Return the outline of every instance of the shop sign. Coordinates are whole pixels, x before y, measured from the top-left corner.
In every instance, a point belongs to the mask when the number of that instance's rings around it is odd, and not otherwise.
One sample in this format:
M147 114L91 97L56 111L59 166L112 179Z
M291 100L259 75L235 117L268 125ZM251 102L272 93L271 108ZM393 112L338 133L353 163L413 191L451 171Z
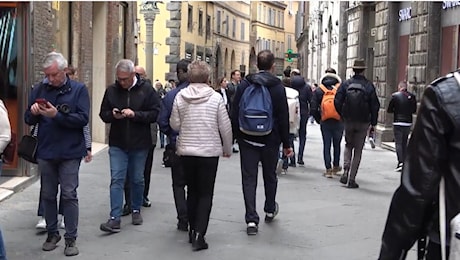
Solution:
M460 1L443 1L442 5L442 9L444 10L452 8L459 6L460 6Z
M400 23L402 21L406 21L411 19L411 7L407 7L407 8L400 9L399 12L399 19Z

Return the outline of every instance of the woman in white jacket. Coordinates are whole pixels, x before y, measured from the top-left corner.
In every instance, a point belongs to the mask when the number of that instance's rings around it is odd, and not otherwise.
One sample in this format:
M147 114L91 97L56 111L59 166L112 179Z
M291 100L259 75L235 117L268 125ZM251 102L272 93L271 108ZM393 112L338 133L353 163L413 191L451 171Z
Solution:
M187 203L189 222L189 241L192 245L194 251L207 249L208 245L204 238L207 230L212 204L215 180L217 171L219 156L230 157L232 150L232 132L231 125L222 96L216 92L207 84L210 76L210 66L204 61L195 61L188 65L188 74L190 85L179 92L175 98L170 119L170 126L179 133L176 146L177 153L181 158L187 185Z
M3 154L5 148L6 148L10 141L11 137L11 129L7 110L2 100L0 98L0 154ZM0 156L0 176L2 172L2 161Z

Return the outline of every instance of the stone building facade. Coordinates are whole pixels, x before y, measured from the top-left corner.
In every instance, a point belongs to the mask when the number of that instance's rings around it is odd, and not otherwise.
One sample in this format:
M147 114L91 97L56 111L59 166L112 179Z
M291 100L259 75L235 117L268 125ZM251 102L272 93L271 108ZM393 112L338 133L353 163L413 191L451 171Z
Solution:
M41 65L44 56L51 51L61 52L77 70L78 80L84 82L89 90L92 106L90 118L90 125L93 141L106 143L107 129L98 116L102 96L107 85L114 82L114 66L119 59L126 58L136 60L136 46L134 42L134 23L136 19L136 5L130 2L91 2L33 1L31 2L0 2L0 13L2 21L7 21L9 26L5 33L9 36L1 39L2 43L8 43L9 48L2 49L2 72L8 72L8 76L2 74L2 78L8 78L8 81L1 81L0 90L5 97L13 130L20 137L29 131L29 127L23 123L23 115L28 102L27 98L33 84L42 80L44 76ZM35 167L16 157L13 164L5 167L4 175L29 176L35 173Z
M408 90L416 94L419 102L427 85L437 78L460 67L460 55L459 42L460 22L458 18L460 14L460 6L457 1L445 1L431 2L423 1L407 2L369 1L341 1L340 6L339 39L338 43L339 49L337 55L338 65L338 73L344 80L352 76L351 66L356 58L365 58L367 67L365 73L366 77L374 83L381 105L379 113L377 130L378 142L393 142L393 115L386 112L391 94L397 90L397 86L400 81L406 81L409 85ZM298 45L305 49L308 36L312 34L311 28L304 21L301 35L298 39ZM302 70L308 73L308 63L302 62Z

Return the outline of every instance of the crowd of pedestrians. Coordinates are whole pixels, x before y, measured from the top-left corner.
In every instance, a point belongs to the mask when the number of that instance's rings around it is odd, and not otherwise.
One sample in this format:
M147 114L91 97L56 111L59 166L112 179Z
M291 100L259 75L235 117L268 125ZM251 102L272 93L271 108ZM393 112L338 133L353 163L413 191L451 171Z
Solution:
M229 157L234 153L239 153L247 235L257 235L260 219L256 205L256 194L259 166L261 165L265 192L264 221L271 224L280 210L276 200L280 152L290 167L305 165L304 154L307 138L307 123L310 116L320 125L323 143L324 177L342 176L338 180L350 189L360 188L356 179L366 138L369 132L375 133L380 103L373 83L364 76L366 65L365 60L355 59L352 68L354 75L344 82L333 68L328 68L314 88L307 83L298 69L286 69L282 80L275 75L275 57L271 51L265 50L257 54L257 65L259 72L245 76L238 70L231 71L230 79L220 77L214 86L209 85L211 69L206 62L181 60L176 65L178 83L171 79L163 86L160 81L151 82L143 68L124 58L115 65L115 81L106 88L99 112L100 119L110 125L109 139L110 183L109 192L110 208L108 220L99 225L102 232L117 233L121 231L121 216L130 215L132 225L143 225L142 207L150 207L149 192L153 158L158 136L170 163L173 195L177 214L177 230L188 232L189 242L195 252L210 247L205 238L212 209L215 182L220 157ZM426 244L427 259L440 259L441 245L438 228L429 228L437 211L432 205L437 196L440 178L446 179L446 194L454 194L459 187L457 182L459 171L455 160L458 156L458 115L460 74L452 74L432 83L427 89L420 106L416 124L412 127L412 117L417 111L417 102L414 94L407 91L407 82L399 82L397 92L393 93L386 110L392 114L397 156L396 171L402 171L401 185L393 197L383 237L380 259L402 259L422 233L430 239ZM79 206L77 189L79 184L78 176L81 161L90 162L92 157L89 127L90 99L86 86L78 80L76 71L60 53L51 52L44 58L42 68L46 77L35 85L30 94L24 119L37 133L38 147L36 155L41 178L38 215L42 217L36 227L46 230L48 235L42 246L43 251L53 251L61 239L59 228L64 229L65 255L72 256L80 254L77 246ZM4 150L11 138L6 106L0 101L0 152ZM287 91L296 92L298 121L293 134ZM459 201L448 196L446 220L452 219L460 210ZM249 115L246 101L260 95L260 102L251 108L269 115ZM342 166L340 162L342 136L346 139ZM0 258L6 256L0 231ZM298 137L299 147L295 154L293 139Z

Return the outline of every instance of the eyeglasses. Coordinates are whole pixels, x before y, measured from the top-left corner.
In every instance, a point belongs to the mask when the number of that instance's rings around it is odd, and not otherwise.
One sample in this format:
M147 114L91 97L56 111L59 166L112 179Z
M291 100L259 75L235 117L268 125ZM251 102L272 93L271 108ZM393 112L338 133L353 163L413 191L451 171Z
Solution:
M127 81L131 78L129 77L125 78L121 78L117 77L117 81L121 82L123 81Z

